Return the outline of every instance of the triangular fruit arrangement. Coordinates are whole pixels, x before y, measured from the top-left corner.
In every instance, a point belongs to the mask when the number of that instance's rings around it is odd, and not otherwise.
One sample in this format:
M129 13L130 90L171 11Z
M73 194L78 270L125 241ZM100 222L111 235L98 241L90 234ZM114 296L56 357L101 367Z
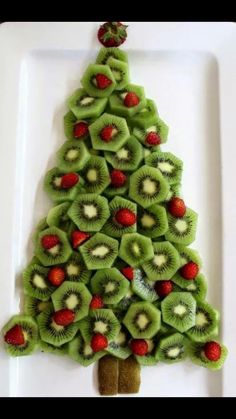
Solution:
M42 351L70 357L77 363L85 367L99 360L99 388L101 394L110 394L139 391L139 365L157 365L161 362L169 364L181 361L188 357L196 364L214 370L221 368L227 354L227 348L217 340L219 317L219 312L206 301L207 283L201 270L202 262L198 252L190 247L195 238L197 223L197 213L192 209L187 207L180 194L183 165L181 159L160 147L167 141L168 127L159 115L154 100L146 98L144 87L133 84L130 80L127 54L117 47L126 40L127 27L119 22L107 22L98 30L98 37L104 46L100 49L95 64L89 64L81 80L81 86L67 99L68 111L64 118L65 142L56 154L57 165L45 174L44 187L54 204L45 218L41 220L33 236L35 247L34 257L23 272L24 302L23 314L13 316L3 329L4 343L7 352L12 356L29 355L38 348Z

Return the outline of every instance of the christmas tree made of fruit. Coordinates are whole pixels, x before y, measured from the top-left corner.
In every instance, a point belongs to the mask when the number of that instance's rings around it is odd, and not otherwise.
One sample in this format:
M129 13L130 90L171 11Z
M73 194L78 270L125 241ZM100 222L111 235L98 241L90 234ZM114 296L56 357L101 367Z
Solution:
M226 347L217 342L219 314L206 300L207 283L201 271L201 260L197 252L188 246L194 241L197 223L197 214L179 197L183 162L170 152L162 151L160 146L167 141L168 127L160 118L153 100L145 98L144 88L130 83L127 53L116 47L125 41L127 28L119 22L109 22L100 27L98 37L104 46L100 51L94 64L89 64L81 80L81 85L67 101L69 110L64 119L66 141L57 152L57 165L46 174L44 184L45 190L54 202L54 206L39 224L34 235L35 255L23 273L24 294L24 313L13 317L3 329L5 348L11 356L29 355L38 348L43 351L70 357L81 365L86 366L104 357L100 370L100 380L105 373L107 353L120 360L131 359L138 365L154 365L160 362L173 363L178 362L189 356L194 363L215 370L221 368L227 353ZM115 394L114 390L104 389L105 384L100 382L101 394Z

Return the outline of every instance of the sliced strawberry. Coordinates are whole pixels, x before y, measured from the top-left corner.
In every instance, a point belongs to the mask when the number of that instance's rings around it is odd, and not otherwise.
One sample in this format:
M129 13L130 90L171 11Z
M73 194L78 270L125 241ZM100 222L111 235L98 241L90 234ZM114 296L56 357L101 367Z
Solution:
M7 331L4 337L5 342L11 345L18 346L23 345L25 342L25 340L22 327L20 325L16 325Z
M183 200L177 197L175 197L171 199L168 204L168 211L172 216L181 218L182 217L184 216L186 212L186 208L185 204Z
M92 298L91 302L90 303L90 309L98 309L103 308L104 304L101 296L99 295L94 295Z
M221 348L220 344L214 341L209 341L211 342L207 342L204 346L204 353L207 359L215 362L219 360L221 356Z
M165 297L170 293L173 291L173 282L169 280L161 280L156 282L154 287L156 292L161 298Z
M145 139L145 141L148 145L153 146L155 146L161 144L161 139L160 137L156 132L152 131L148 133Z
M58 325L65 326L69 325L73 322L75 318L75 314L72 310L66 309L62 309L57 311L53 314L53 319L56 324Z
M95 79L96 77L97 87L102 90L105 89L112 84L112 82L108 77L103 74L96 74Z
M147 340L141 339L133 339L130 344L131 352L132 350L133 354L140 356L144 356L147 354L148 350L148 345L146 341Z
M120 224L125 227L128 227L135 224L137 219L136 215L132 211L127 208L122 208L116 212L115 217L116 222Z
M72 246L75 250L76 249L85 241L92 236L88 233L77 230L74 230L71 235Z
M41 238L41 243L43 248L48 250L60 243L60 240L58 236L56 235L50 234L52 235L46 235Z
M125 183L127 179L127 177L122 171L114 169L111 173L110 175L111 179L111 184L114 188L118 188L122 187Z
M82 121L75 124L73 130L73 134L75 138L80 138L88 134L88 124L85 122Z
M91 347L93 351L94 352L98 352L104 349L108 346L108 342L107 337L99 333L96 334L94 334L91 341Z
M100 137L101 137L103 141L108 142L110 142L114 136L117 132L117 128L112 125L108 125L103 128L100 133Z
M121 272L128 280L132 281L134 278L134 269L132 267L128 266L127 267L121 268Z
M98 38L99 41L106 47L117 47L122 44L125 40L127 36L127 32L126 30L127 26L122 24L121 22L107 22L100 26L100 27L97 34Z
M54 266L56 267L53 267L49 270L48 277L47 277L49 282L54 286L60 286L61 284L65 279L65 273L64 269Z
M198 275L199 269L199 268L197 264L191 261L189 262L180 268L180 273L183 278L187 280L191 280L196 278L195 277Z
M61 181L61 187L64 189L69 189L76 185L78 183L79 179L79 175L76 173L72 172L70 173L66 173L66 174L62 176Z
M138 96L137 96L135 92L128 92L125 97L124 100L124 105L129 108L132 107L136 106L138 105L140 101Z

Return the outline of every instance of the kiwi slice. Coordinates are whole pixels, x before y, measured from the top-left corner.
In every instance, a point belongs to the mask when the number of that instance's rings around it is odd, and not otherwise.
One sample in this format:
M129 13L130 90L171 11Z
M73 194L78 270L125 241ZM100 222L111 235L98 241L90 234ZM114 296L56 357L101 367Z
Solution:
M100 98L108 97L112 93L116 86L116 81L114 76L110 68L107 64L103 65L104 64L89 64L81 80L81 83L84 89L91 97ZM107 82L105 85L100 85L98 79L99 77L106 78Z
M49 307L50 303L49 301L43 301L31 296L27 295L26 295L24 299L24 313L32 317L36 317L47 308Z
M130 198L135 201L145 209L153 204L158 203L164 200L169 190L169 184L164 178L161 173L158 169L154 168L145 165L140 168L134 173L130 177L130 185L129 194Z
M202 265L202 261L200 256L197 250L184 246L179 244L175 244L175 246L179 253L180 259L180 267L181 267L191 261L197 264L201 269Z
M186 283L186 287L185 290L191 292L195 299L200 302L205 300L207 291L207 285L205 277L203 274L199 274L194 280L190 281L189 280L187 285ZM175 275L172 279L173 282L176 282Z
M89 159L90 158L90 154L87 149L85 145L82 141L74 140L69 140L71 141L66 141L58 151L57 154L57 165L59 169L65 172L75 172L81 170Z
M199 342L205 342L210 339L214 332L218 324L218 320L219 316L215 309L212 308L208 303L198 301L196 309L196 321L194 326L190 329L186 333L189 338L194 341Z
M217 361L212 361L207 358L204 353L204 347L205 343L201 343L193 342L189 341L188 349L191 361L196 364L200 366L205 367L211 370L220 370L223 365L228 354L228 350L225 346L221 344L221 355L219 360Z
M128 309L131 304L136 302L140 301L140 298L135 294L133 292L131 288L130 287L125 295L120 301L117 305L117 310L119 310L124 313L124 315L122 314L123 317L122 316L122 320L123 318L125 314L125 312L124 311Z
M141 143L145 145L145 147L151 148L153 150L157 150L159 149L159 145L155 145L153 146L147 143L147 137L150 132L154 132L155 133L159 136L161 143L161 144L167 142L168 132L169 131L168 127L163 120L158 117L157 116L155 123L154 123L150 126L146 128L135 127L133 130L133 134Z
M109 268L107 269L102 269L97 272L91 279L91 289L93 294L97 294L101 295L104 303L107 304L117 304L126 294L129 288L129 281L115 268Z
M93 97L89 96L84 89L77 89L73 94L67 101L68 106L70 110L71 110L78 120L82 120L86 118L96 118L100 116L104 110L106 106L107 102L107 98L103 97L104 98Z
M168 224L166 210L162 205L154 204L149 207L145 209L141 207L138 207L138 232L151 238L155 238L158 237L163 236L168 229Z
M154 167L160 170L165 179L170 183L168 184L173 184L180 183L181 181L183 167L183 163L182 160L181 160L171 153L167 152L162 152L158 151L153 153L145 159L146 164L152 167Z
M122 186L117 188L111 185L111 184L105 189L104 194L105 195L109 198L111 198L118 195L118 196L122 195L126 195L129 188L129 175L128 177L126 173L127 178L125 184Z
M59 347L55 347L55 346L41 340L39 342L39 347L42 353L43 352L50 353L56 355L62 356L67 354L68 349L68 345L67 343Z
M79 194L69 209L68 214L71 219L81 231L87 231L85 232L95 231L100 231L100 230L108 218L110 214L107 198L94 194Z
M79 323L71 323L70 325L64 326L58 325L54 322L53 318L54 310L53 306L51 305L37 317L39 332L41 340L54 346L59 347L72 340L77 332L79 327Z
M106 187L110 184L110 176L106 162L106 160L102 157L96 156L92 156L85 166L82 172L84 179L86 192L91 193L95 193L99 194L103 192Z
M85 342L81 335L79 333L68 345L68 353L69 357L83 366L86 367L102 358L107 353L104 351L100 351L96 353L94 352L93 351L89 343L90 342Z
M129 308L123 320L124 324L134 339L135 338L139 338L150 339L157 333L160 328L161 320L161 313L152 303L145 301L147 302L141 302L133 303Z
M184 245L188 245L192 243L195 239L197 223L198 216L196 212L189 208L188 207L184 216L180 218L171 216L173 215L167 213L169 229L165 234L165 238L171 242Z
M54 290L54 287L48 282L47 277L49 269L37 264L32 264L30 263L27 268L23 272L23 276L24 290L25 294L38 299L42 301L47 301L50 297Z
M82 189L83 185L83 180L80 175L78 181L75 185L68 189L62 188L61 184L61 180L64 175L65 175L65 171L60 170L57 166L47 172L44 181L44 189L45 191L53 201L58 202L58 203L68 201L72 201L80 190Z
M143 236L138 233L130 233L122 235L121 242L119 252L119 257L125 261L129 266L136 267L142 264L149 259L153 258L154 254L152 243L150 238Z
M75 323L88 315L89 309L89 305L92 297L85 284L67 281L65 281L52 295L51 297L55 311L57 311L65 308L74 311L75 315Z
M151 302L155 301L158 299L158 295L155 291L153 282L148 280L145 275L144 272L139 269L135 269L134 276L131 285L133 292L136 294L143 300Z
M155 355L156 345L155 339L146 339L146 341L148 345L148 351L146 355L145 356L141 356L135 355L135 358L140 365L145 366L153 366L157 364L157 360Z
M116 47L102 47L99 52L96 59L96 63L99 64L108 64L108 60L111 58L114 58L120 61L122 61L126 63L128 63L128 58L127 53Z
M154 101L150 99L147 99L146 106L136 113L133 117L129 119L129 123L133 126L136 126L145 129L151 126L156 123L158 115L157 109Z
M100 233L96 233L92 238L87 241L81 246L79 248L85 263L88 269L102 269L111 267L118 254L118 241L104 234Z
M67 261L71 255L72 251L66 233L56 227L51 227L39 233L36 246L35 253L36 256L44 266L56 265ZM59 243L49 249L45 249L42 245L41 239L47 235L54 235L58 237Z
M107 62L112 72L114 78L116 82L116 85L114 90L121 90L125 88L129 82L129 69L128 64L122 61L116 59L112 57L110 57Z
M144 89L143 87L132 84L128 84L123 90L121 90L113 92L109 98L109 105L112 113L125 117L125 118L134 116L134 115L146 106L147 102L145 95ZM124 101L124 100L126 96L129 92L133 92L134 93L138 96L139 100L139 102L136 106L130 107L125 106Z
M183 334L185 332L195 325L196 315L196 301L190 293L184 292L174 292L165 297L161 304L161 308L163 321L176 329Z
M93 334L98 333L105 335L109 341L113 341L119 332L120 328L120 324L118 320L115 316L112 310L108 309L97 309L89 312L89 316L79 322L80 326L80 330L83 337L86 342L91 340Z
M105 113L101 116L94 122L90 125L89 130L91 137L92 144L94 149L100 150L117 151L124 145L130 136L129 130L125 119L108 113ZM108 141L104 141L102 137L102 131L107 127L112 127L112 138Z
M77 282L81 282L85 284L87 284L88 283L91 276L92 272L87 269L85 265L82 257L79 253L75 252L73 252L71 256L66 263L65 262L64 268L66 275L66 281Z
M122 209L127 209L131 211L132 213L136 215L137 209L137 205L134 203L130 201L119 196L116 196L109 204L110 213L110 217L106 223L103 228L103 232L108 235L116 238L120 238L124 233L129 233L136 232L136 223L130 226L126 227L120 224L116 221L115 216L117 212L118 211Z
M84 123L88 124L91 123L91 120L86 120L88 121L82 120L78 120L72 111L68 111L64 117L64 131L65 135L68 140L76 140L78 141L74 134L74 131L76 124L80 123ZM87 131L86 134L80 137L79 136L79 141L84 140L85 140L88 138L89 134Z
M130 356L130 357L124 360L119 360L119 372L118 389L118 393L125 394L129 394L138 393L139 391L141 381L140 372L141 368L139 364L136 359L132 356Z
M142 151L142 147L140 143L136 140L134 136L130 136L127 142L115 153L110 152L105 150L105 157L108 162L116 169L128 171L133 171L137 169L142 159L143 154Z
M148 261L143 264L142 266L149 279L153 281L160 280L164 280L172 277L175 273L179 267L180 262L179 259L179 255L175 247L174 247L170 242L167 241L163 242L153 243L154 257Z
M43 218L39 221L33 234L32 237L33 244L36 245L37 240L38 236L39 233L47 228L48 228L47 220L45 216L44 218Z
M167 202L168 202L174 197L180 197L181 195L181 184L171 184L170 187L169 191L164 201Z
M158 360L167 363L173 363L181 361L186 358L187 354L186 345L186 338L180 333L175 333L166 337L162 337L159 342L158 345L156 352L156 356Z
M9 344L4 341L4 347L8 354L14 357L28 355L34 352L37 346L38 336L38 329L37 324L34 319L30 316L26 315L14 315L3 328L2 331L3 336L5 336L7 332L16 326L20 326L22 329L24 337L24 343L21 345L17 345Z
M115 340L111 341L106 349L107 352L113 355L118 358L122 359L126 359L127 358L131 355L131 351L128 345L128 342L129 338L127 330L123 327L122 326L118 334L114 339Z
M67 212L70 206L71 206L71 202L64 202L50 209L47 216L47 223L49 227L53 227L53 226L57 227L62 230L67 232L69 228L70 224L70 219L67 214Z

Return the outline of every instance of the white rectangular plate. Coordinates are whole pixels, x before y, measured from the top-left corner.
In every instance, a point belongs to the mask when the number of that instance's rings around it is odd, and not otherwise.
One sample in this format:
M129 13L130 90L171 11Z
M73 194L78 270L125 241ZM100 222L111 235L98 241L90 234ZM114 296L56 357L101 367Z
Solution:
M128 40L123 48L128 52L132 82L144 86L147 96L156 101L160 115L170 127L169 142L162 148L175 153L184 161L183 194L187 205L198 212L199 220L196 241L193 246L200 252L208 282L208 299L221 313L221 335L229 350L229 355L222 372L211 372L187 362L170 366L162 364L155 367L142 368L142 382L139 396L236 396L236 326L234 310L236 289L234 256L236 251L236 203L234 181L235 177L236 137L235 111L236 95L236 25L229 23L132 23L128 31ZM32 256L31 234L36 224L47 212L51 204L42 188L44 172L55 164L55 152L65 140L63 133L63 116L66 111L65 100L79 85L80 79L88 63L94 61L99 47L96 37L97 23L8 23L0 26L0 179L1 185L0 228L0 327L21 308L22 285L21 272ZM84 369L69 359L40 353L20 359L9 359L0 344L0 396L98 396L95 365Z

